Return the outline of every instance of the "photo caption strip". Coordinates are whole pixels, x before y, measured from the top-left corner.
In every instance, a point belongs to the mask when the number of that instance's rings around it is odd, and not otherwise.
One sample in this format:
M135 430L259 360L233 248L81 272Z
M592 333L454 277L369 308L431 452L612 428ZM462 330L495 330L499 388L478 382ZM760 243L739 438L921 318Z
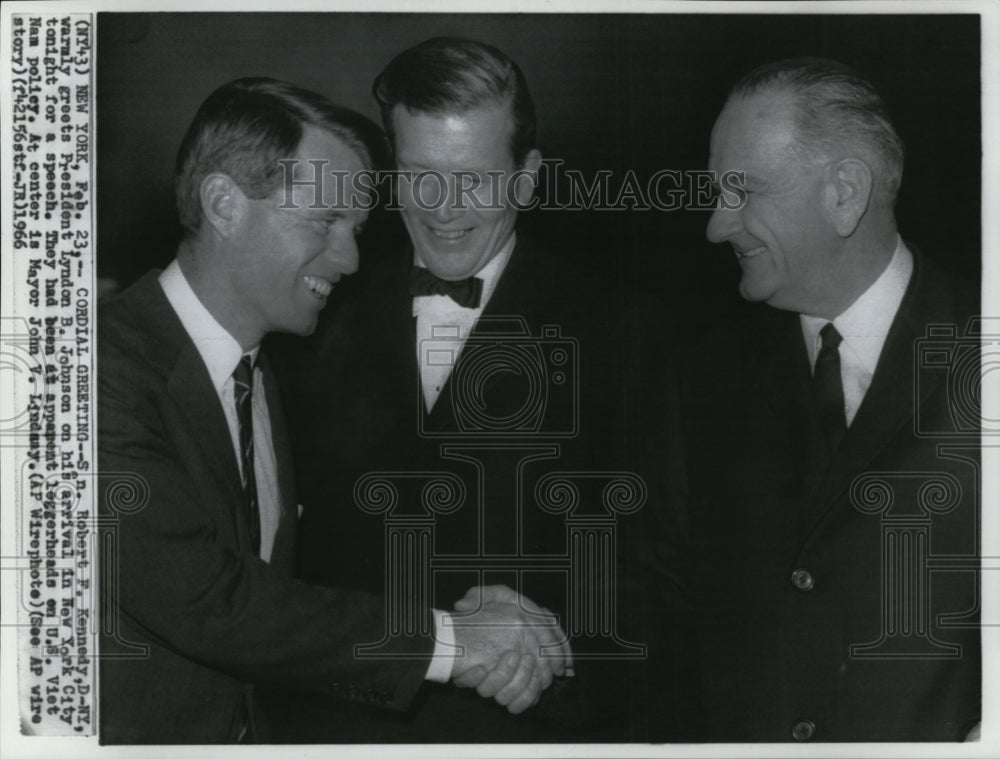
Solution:
M10 20L10 61L11 148L6 157L12 205L4 233L8 240L14 286L10 318L3 318L1 348L5 372L12 377L13 401L9 418L0 420L0 444L14 448L17 553L4 559L4 568L16 570L18 585L17 623L20 732L29 735L92 735L96 733L97 559L97 515L95 493L94 366L93 335L95 296L94 228L92 199L94 150L92 122L94 17L90 14L13 14Z

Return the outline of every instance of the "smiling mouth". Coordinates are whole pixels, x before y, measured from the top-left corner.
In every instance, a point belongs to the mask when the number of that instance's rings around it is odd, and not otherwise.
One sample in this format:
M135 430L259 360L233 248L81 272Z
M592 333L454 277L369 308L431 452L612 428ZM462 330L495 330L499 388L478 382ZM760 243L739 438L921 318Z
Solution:
M334 283L329 280L319 277L311 275L305 275L303 279L310 291L318 297L325 298L329 295L333 288Z
M456 230L447 230L439 229L428 226L426 227L433 236L440 240L451 241L462 239L471 232L473 228L468 228Z
M733 246L734 252L738 260L743 260L755 257L766 251L766 246L761 246L747 250L743 250L737 247Z

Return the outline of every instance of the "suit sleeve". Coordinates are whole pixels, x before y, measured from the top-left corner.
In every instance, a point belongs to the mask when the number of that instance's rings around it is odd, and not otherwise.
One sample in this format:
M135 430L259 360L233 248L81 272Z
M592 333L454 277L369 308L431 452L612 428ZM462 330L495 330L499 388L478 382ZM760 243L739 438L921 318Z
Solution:
M385 603L375 596L313 586L285 576L258 558L236 552L224 538L211 506L203 501L212 487L200 487L190 461L178 447L195 443L183 437L162 406L167 400L154 385L158 378L122 351L104 348L99 379L99 465L102 473L101 502L106 517L122 472L142 484L149 497L142 507L116 513L117 550L107 559L116 562L117 588L108 588L112 609L126 616L155 642L199 663L244 681L318 690L393 709L406 709L423 681L433 647L432 636L395 637L379 659L356 657L355 645L380 641L384 634Z

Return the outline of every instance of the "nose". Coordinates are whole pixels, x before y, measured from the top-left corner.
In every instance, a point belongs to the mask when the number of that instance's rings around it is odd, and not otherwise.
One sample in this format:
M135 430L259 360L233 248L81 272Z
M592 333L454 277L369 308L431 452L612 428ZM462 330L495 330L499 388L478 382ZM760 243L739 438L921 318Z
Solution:
M344 235L337 235L327 248L327 256L343 275L350 275L357 271L359 264L359 251L355 235L350 231L345 231Z
M454 175L446 174L438 174L438 181L434 182L437 197L429 200L435 201L429 211L433 219L440 224L447 224L462 215L462 209L458 207L456 183ZM468 203L467 199L463 202ZM436 193L428 193L432 195Z
M729 239L741 230L742 224L739 210L717 207L712 213L706 229L706 238L713 243L720 243Z
M449 223L460 216L459 210L454 207L449 199L434 207L430 212L433 219L440 224L445 224Z

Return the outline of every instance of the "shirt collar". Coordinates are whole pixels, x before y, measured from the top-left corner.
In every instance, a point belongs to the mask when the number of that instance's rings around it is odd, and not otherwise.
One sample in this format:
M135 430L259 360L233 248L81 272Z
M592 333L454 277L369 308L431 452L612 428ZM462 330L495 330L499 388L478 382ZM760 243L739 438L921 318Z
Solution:
M842 337L844 346L855 355L858 365L873 374L890 327L905 293L913 270L913 256L897 235L897 245L888 266L869 288L846 310L833 320L833 324ZM814 364L819 350L819 332L829 320L800 313L800 320L811 364Z
M170 304L177 314L185 330L194 343L197 350L208 370L213 385L217 393L221 392L223 386L231 376L244 353L238 342L222 327L198 298L175 259L159 276L159 282ZM257 356L259 345L248 352L254 361Z
M516 233L512 233L510 238L501 249L475 276L483 280L482 291L479 308L469 310L480 313L488 302L498 283L500 277L507 266L516 242ZM446 296L429 295L431 296L416 296L413 300L413 316L417 315L427 303L435 298L442 298L454 303ZM415 266L424 266L417 260L415 251ZM456 308L463 308L456 304Z

